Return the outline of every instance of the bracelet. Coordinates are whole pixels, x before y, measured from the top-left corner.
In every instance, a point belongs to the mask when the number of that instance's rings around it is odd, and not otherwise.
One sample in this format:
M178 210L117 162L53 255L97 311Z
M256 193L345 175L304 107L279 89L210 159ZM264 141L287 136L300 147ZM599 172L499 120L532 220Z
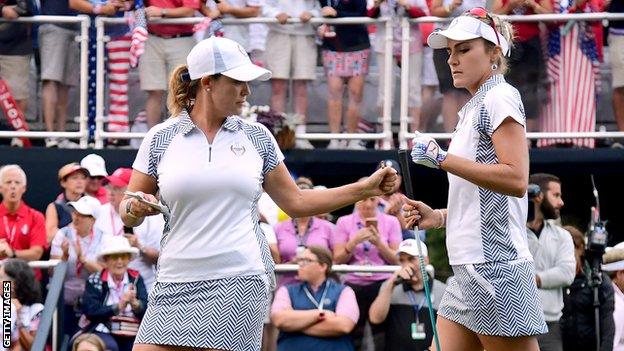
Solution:
M433 210L439 213L440 213L441 218L441 222L439 226L436 227L436 229L439 229L444 227L445 225L445 217L443 211L441 209L440 209Z
M451 10L449 5L445 5L444 8L444 9L448 15L449 14L452 13L452 10Z

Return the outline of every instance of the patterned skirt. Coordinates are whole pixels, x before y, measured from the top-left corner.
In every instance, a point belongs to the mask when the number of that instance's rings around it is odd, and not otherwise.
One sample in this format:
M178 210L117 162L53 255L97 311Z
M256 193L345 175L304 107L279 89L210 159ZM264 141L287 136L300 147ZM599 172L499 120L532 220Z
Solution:
M494 262L453 266L454 277L449 280L447 288L439 307L439 315L447 319L458 323L479 334L486 335L511 337L528 336L546 333L547 329L543 314L535 281L535 271L533 262L524 259L506 262Z
M141 324L135 343L142 344L172 345L199 348L219 349L235 351L260 351L263 323L269 301L269 282L265 275L254 275L185 283L170 283L156 282L150 294L147 310Z
M365 50L346 52L338 52L327 50L322 51L323 64L326 75L346 78L356 76L365 76L368 74L370 61L371 49L365 49Z

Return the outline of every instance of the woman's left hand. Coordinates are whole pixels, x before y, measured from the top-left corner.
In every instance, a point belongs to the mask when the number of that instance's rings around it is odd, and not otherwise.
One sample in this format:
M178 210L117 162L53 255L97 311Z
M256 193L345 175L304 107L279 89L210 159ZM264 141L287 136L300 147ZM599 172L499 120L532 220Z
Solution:
M382 195L387 193L391 193L395 188L398 180L397 172L391 167L385 167L379 169L370 176L363 181L365 198Z
M440 147L436 140L424 134L416 133L416 136L413 140L413 148L411 154L413 162L432 168L440 168L441 164L446 158L447 152Z

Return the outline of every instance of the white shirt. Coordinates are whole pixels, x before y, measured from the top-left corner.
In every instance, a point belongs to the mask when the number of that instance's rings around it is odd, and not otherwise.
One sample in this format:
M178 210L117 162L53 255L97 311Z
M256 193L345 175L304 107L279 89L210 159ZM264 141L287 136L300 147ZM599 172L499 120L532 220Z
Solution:
M142 247L153 249L160 251L160 240L164 229L165 221L163 215L147 216L141 224L133 229L133 231ZM102 231L106 235L123 235L123 223L119 214L115 211L110 203L101 206L100 215L96 221L94 226ZM155 278L155 265L146 261L144 257L140 256L131 261L128 267L135 270L139 271L144 280L147 292L151 291Z
M251 44L249 40L249 25L245 24L230 24L228 25L224 24L223 29L224 37L231 39L239 43L247 52L251 52ZM229 5L236 8L243 8L249 6L258 7L262 6L262 0L228 0ZM227 14L222 16L224 19L237 17Z
M290 17L298 19L303 12L310 12L315 17L320 17L320 4L318 0L263 0L262 16L275 18L279 13L285 13ZM273 24L269 25L270 30L273 31L286 34L301 35L315 35L315 28L309 23L283 24Z
M264 176L282 162L284 157L271 133L261 124L249 123L235 116L228 117L210 145L201 130L195 127L188 114L184 112L152 128L143 141L132 168L156 178L160 192L160 200L170 209L171 217L166 219L157 271L157 281L168 282L189 282L268 273L271 277L274 267L266 239L258 224L257 202L263 191Z
M448 172L449 187L447 227L446 241L450 265L458 265L524 259L532 259L527 245L526 224L528 205L526 194L523 198L502 195L478 186ZM449 153L478 163L493 164L498 162L491 139L492 134L508 116L525 127L525 115L520 95L514 87L506 83L502 75L495 75L485 82L470 101L459 112L459 121L450 144Z
M615 325L614 344L613 351L624 351L624 294L616 284L612 282L614 293L615 306L613 314Z
M540 277L541 287L539 290L540 299L544 313L545 320L549 322L557 321L561 318L564 305L563 300L563 289L571 284L575 278L576 265L573 240L569 232L557 225L554 220L546 220L539 237L528 228L527 233L529 249L534 259L535 264L536 274Z

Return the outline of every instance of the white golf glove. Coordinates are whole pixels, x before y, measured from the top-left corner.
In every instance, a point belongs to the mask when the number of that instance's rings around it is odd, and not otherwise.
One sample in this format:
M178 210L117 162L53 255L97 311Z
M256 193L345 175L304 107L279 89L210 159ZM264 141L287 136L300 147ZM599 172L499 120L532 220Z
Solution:
M443 162L447 155L446 151L440 148L439 144L432 138L420 133L416 133L416 136L413 140L413 148L411 154L412 159L414 163L426 166L432 168L440 168L440 164Z

